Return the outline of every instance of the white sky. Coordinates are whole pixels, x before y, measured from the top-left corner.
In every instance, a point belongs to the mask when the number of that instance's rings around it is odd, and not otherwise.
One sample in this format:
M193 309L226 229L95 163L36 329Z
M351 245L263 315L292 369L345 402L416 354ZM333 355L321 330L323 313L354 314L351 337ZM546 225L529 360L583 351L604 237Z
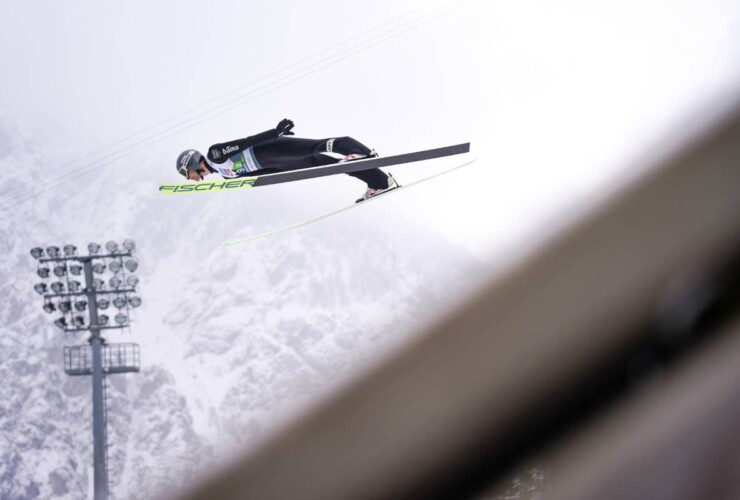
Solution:
M74 2L1 2L0 17L5 21L0 36L0 112L14 117L50 154L48 175L57 175L68 160L95 161L98 176L131 172L156 184L177 181L172 164L177 154L186 147L206 148L212 143L256 133L274 126L283 116L294 119L298 137L353 136L386 155L472 140L477 164L406 193L400 207L483 259L493 260L567 212L600 198L605 188L635 173L628 166L644 153L671 145L678 132L709 110L723 107L740 83L740 4L733 0L548 1L420 0L246 2L242 1L104 2L86 0ZM336 190L338 207L356 197L362 186L326 181L323 189ZM432 166L407 166L392 170L401 182L413 180L454 161ZM275 201L304 192L309 204L317 183L275 192ZM96 150L111 144L128 155L120 160L96 160ZM205 122L201 113L216 109L224 112Z

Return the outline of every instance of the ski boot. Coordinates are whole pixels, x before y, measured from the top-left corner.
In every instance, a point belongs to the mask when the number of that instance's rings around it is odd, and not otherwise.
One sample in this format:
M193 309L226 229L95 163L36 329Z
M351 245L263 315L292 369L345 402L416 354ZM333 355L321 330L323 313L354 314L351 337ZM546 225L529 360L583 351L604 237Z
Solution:
M359 160L364 159L370 159L379 157L377 150L373 149L370 153L366 155L360 154L350 154L341 159L338 163L343 163L351 161Z
M393 190L401 187L396 181L392 175L393 174L388 173L388 187L380 189L368 188L366 192L360 198L356 200L356 204L362 202L379 195Z

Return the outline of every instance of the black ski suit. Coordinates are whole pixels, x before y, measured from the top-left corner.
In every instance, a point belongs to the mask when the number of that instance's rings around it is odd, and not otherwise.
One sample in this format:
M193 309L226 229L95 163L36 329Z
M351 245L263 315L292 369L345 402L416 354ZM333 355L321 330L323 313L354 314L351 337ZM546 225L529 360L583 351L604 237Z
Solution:
M278 135L274 128L256 135L223 143L212 145L207 152L208 167L211 172L218 173L225 178L233 178L295 170L337 163L346 156L351 154L368 155L372 150L351 137L341 137L317 140ZM363 181L372 189L384 189L388 187L388 176L381 170L376 168L347 174Z

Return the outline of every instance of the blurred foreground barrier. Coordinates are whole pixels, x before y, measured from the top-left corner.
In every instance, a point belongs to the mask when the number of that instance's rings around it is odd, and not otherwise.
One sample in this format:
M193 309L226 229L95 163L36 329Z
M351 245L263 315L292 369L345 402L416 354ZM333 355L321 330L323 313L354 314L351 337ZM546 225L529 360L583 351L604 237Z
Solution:
M586 429L560 449L547 463L552 465L549 472L557 484L546 497L561 500L596 499L603 500L671 500L740 499L740 347L740 317L737 317L718 340L696 354L695 359L688 360L676 373L666 374L664 382L646 390Z
M740 112L726 117L595 211L542 247L521 265L493 283L379 367L252 454L220 471L185 497L195 499L218 498L345 500L408 498L462 498L479 492L524 460L546 451L551 453L554 490L566 498L740 498L740 487L729 467L712 469L712 464L733 460L737 465L740 389L727 381L738 380L738 326L729 326L737 305L736 262L740 230ZM715 491L685 484L700 476L696 466L706 463ZM634 390L654 373L664 373L665 383ZM672 482L681 485L684 496L673 495ZM694 474L678 477L690 464ZM692 412L700 404L713 411ZM695 391L707 389L702 400Z

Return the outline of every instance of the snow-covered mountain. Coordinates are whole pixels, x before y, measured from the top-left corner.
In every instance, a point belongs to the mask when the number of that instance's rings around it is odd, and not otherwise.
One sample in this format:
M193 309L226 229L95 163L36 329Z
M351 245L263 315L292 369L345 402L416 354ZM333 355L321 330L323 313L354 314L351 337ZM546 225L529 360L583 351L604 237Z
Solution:
M441 237L403 217L403 194L341 214L316 224L240 247L220 248L218 242L271 229L349 203L363 186L348 177L235 193L165 197L155 187L174 160L156 164L135 155L64 182L82 171L77 167L62 167L5 121L0 123L0 212L0 289L3 299L0 314L0 498L87 498L92 486L91 378L66 376L63 371L62 347L86 342L84 337L65 339L31 287L37 280L30 247L72 243L83 249L89 241L132 238L137 242L143 305L136 313L130 333L106 333L108 342L138 342L141 346L141 373L109 376L109 451L111 495L115 498L150 498L165 490L179 489L237 451L254 446L287 418L351 377L396 342L402 342L471 290L480 274L477 262Z

